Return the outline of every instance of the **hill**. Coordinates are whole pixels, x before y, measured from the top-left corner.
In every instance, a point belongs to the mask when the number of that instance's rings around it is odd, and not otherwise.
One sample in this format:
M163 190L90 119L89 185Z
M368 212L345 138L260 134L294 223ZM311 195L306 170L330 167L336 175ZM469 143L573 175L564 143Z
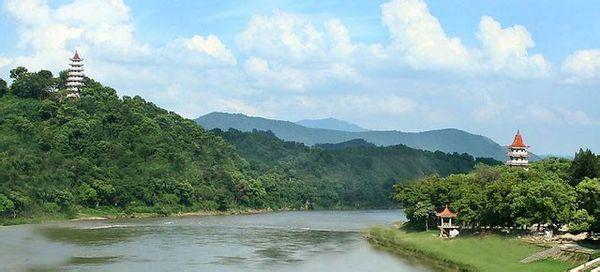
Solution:
M225 132L215 128L213 132L233 144L243 157L247 159L254 173L266 173L266 176L274 176L281 180L289 181L289 188L311 185L312 190L306 204L315 207L351 207L360 208L393 206L390 196L392 192L392 186L397 183L434 173L444 176L454 173L461 173L472 170L476 162L473 157L467 154L447 154L439 151L435 152L419 150L402 145L378 147L360 140L356 140L338 145L327 145L327 150L320 147L309 147L301 143L284 141L275 136L271 131L261 131L243 132L232 129Z
M321 143L338 143L356 139L361 139L380 146L386 146L402 144L414 148L432 151L467 153L477 157L490 157L501 161L505 160L506 148L483 136L473 134L457 129L444 129L420 132L384 131L373 131L353 132L305 127L292 122L268 119L259 117L252 117L241 114L218 113L214 112L195 119L199 124L208 129L218 128L224 130L232 128L244 131L260 130L271 131L278 137L284 140L300 142L309 145L313 145Z
M207 131L193 121L158 107L140 97L118 97L115 90L87 78L80 99L65 98L65 77L54 77L50 71L28 72L24 67L10 71L13 82L10 87L0 86L0 201L0 224L18 223L41 218L73 218L79 214L106 215L165 214L199 210L278 209L384 207L390 204L391 186L406 179L434 173L445 175L471 170L475 162L471 156L417 150L404 146L375 147L360 141L337 145L332 151L299 143L282 141L269 132Z
M366 141L362 139L356 139L352 140L340 143L331 144L325 143L327 144L316 144L315 147L321 148L327 150L335 150L348 148L361 147L375 147L377 146L373 144Z
M345 131L352 132L362 132L367 130L357 125L341 120L333 118L327 118L323 119L302 120L295 123L310 128L317 128L335 130Z

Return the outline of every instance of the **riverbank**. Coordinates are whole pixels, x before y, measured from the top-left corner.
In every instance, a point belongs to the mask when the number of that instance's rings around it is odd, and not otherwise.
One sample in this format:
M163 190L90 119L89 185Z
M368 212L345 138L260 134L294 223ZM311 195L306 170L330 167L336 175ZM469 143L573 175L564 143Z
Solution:
M401 229L385 227L372 227L364 234L370 243L403 256L414 257L429 264L438 270L453 271L488 271L492 272L517 271L537 271L541 272L558 271L565 271L579 264L551 259L546 259L530 263L520 263L521 260L544 249L513 237L503 237L495 234L474 236L470 235L462 236L456 239L439 239L437 231L421 232L414 232Z
M99 209L84 208L74 213L66 214L45 214L35 215L28 217L4 218L0 220L0 226L18 225L25 224L35 224L51 222L66 221L82 221L105 220L128 218L145 218L168 217L204 216L218 216L229 215L252 214L256 214L270 212L275 211L269 208L265 209L237 209L225 211L208 210L186 211L176 213L164 214L153 212L140 212L126 213L122 210L109 207L102 207ZM276 211L286 211L290 209L282 209Z

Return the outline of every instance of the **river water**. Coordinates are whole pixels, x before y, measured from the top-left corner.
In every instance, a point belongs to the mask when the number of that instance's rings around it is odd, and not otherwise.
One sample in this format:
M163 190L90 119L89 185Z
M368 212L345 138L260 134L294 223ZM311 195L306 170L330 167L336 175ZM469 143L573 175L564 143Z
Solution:
M374 210L370 211L296 211L243 215L163 218L65 222L47 224L0 227L0 271L246 271L325 271L329 272L354 271L427 271L426 268L371 246L363 239L361 231L371 226L389 224L405 218L401 210Z

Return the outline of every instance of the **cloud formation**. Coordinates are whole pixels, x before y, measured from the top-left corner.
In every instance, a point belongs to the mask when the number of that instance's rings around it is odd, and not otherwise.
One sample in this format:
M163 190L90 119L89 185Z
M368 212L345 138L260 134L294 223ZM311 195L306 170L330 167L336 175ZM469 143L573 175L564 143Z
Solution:
M591 49L589 50L583 50L577 51L567 57L562 64L561 69L565 77L565 82L577 84L581 84L600 83L600 49Z
M399 57L415 69L429 70L427 69L485 73L494 73L518 78L535 77L541 77L549 75L551 67L541 54L530 55L528 50L535 45L530 34L523 26L517 25L503 29L499 22L489 16L482 16L477 35L482 44L480 48L467 48L458 37L449 37L436 17L430 13L425 2L418 0L394 0L382 5L382 22L388 29L393 41L391 48L396 51Z
M76 0L53 8L43 0L6 0L5 9L17 24L20 48L31 53L19 56L0 56L0 72L6 74L8 69L18 65L25 66L33 70L50 69L56 72L66 68L66 61L75 47L85 57L88 74L119 89L121 96L138 94L191 118L212 111L234 111L288 119L283 116L324 117L328 115L362 119L365 123L397 128L413 126L419 129L434 126L456 125L455 120L480 124L516 123L528 121L519 110L524 109L531 119L541 123L574 123L580 125L596 125L594 115L581 109L558 107L554 101L525 106L530 86L523 82L554 84L561 86L593 85L600 83L600 49L591 49L574 52L557 69L541 54L535 52L535 42L531 33L522 25L503 26L498 20L484 14L479 21L473 45L467 46L460 37L452 36L422 0L392 0L380 6L380 20L389 39L365 42L353 36L352 21L341 18L294 13L279 10L251 16L231 38L207 33L196 33L166 41L161 45L148 45L137 39L132 12L122 0ZM518 100L502 93L519 93Z

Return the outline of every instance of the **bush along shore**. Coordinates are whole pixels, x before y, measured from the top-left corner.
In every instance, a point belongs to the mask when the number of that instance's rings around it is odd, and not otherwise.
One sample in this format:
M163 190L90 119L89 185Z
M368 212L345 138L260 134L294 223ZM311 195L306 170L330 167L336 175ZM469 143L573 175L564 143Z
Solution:
M414 258L438 271L488 271L492 272L517 271L537 271L541 272L564 271L577 266L580 262L566 261L548 258L528 263L520 262L528 257L545 250L544 248L528 243L516 237L512 237L495 234L465 235L456 239L440 239L438 231L413 231L402 228L392 227L379 227L371 228L365 232L365 236L371 244L403 256Z

